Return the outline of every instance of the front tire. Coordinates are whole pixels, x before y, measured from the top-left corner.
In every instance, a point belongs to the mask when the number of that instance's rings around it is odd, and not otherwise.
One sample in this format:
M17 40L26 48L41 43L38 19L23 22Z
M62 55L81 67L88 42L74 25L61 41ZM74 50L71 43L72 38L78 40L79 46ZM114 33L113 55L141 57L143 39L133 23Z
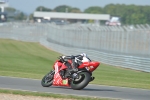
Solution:
M91 77L89 73L87 72L82 72L77 75L79 75L79 79L72 80L70 84L71 88L75 90L79 90L82 89L87 86L90 81L91 81Z
M53 69L52 71L51 71L44 76L41 81L41 85L44 87L48 87L52 85L53 81L54 73L55 73Z

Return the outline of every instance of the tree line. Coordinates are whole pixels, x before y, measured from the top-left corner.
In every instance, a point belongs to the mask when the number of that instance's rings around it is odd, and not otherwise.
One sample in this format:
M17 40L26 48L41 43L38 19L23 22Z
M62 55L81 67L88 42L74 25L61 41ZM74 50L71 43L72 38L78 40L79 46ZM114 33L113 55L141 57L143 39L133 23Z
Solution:
M67 5L62 5L58 6L53 9L42 6L37 7L35 10L35 11L52 12L65 12L70 13L68 12L77 13L83 13L100 14L110 14L111 16L120 17L121 19L122 24L150 24L150 6L133 5L117 4L109 4L103 7L95 6L89 7L83 11L82 12L79 8L75 8ZM15 18L19 20L23 20L28 17L22 12L20 12ZM33 14L30 14L30 19L33 19ZM13 9L14 13L15 12L17 11L13 8L8 8L10 9L8 10Z

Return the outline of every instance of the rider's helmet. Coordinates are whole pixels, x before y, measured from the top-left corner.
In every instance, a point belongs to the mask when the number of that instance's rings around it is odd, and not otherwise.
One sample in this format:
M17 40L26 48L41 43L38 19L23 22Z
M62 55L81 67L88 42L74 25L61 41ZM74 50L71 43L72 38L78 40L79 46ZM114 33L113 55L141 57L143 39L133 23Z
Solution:
M87 57L87 55L88 54L84 53L79 54L84 57Z
M87 54L85 53L83 53L79 55L83 56L82 62L89 62L90 60L87 56Z

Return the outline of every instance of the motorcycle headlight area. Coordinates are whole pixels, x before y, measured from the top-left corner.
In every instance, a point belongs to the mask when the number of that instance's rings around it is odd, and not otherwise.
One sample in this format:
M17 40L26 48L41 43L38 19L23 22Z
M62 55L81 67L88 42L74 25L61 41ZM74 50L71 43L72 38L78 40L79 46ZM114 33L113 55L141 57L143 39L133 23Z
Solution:
M87 66L89 67L85 67L88 71L93 68L95 67L92 66Z

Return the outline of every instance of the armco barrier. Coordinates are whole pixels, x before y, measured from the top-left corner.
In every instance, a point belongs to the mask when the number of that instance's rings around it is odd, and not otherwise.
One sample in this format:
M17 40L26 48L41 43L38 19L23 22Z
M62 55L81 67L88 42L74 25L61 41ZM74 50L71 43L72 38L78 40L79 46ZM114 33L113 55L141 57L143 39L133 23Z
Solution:
M104 63L116 66L124 67L147 72L150 72L150 29L149 25L132 27L127 26L119 27L100 26L86 25L81 25L77 24L75 25L71 25L59 26L51 24L50 24L28 23L7 23L7 24L0 26L0 38L12 39L30 42L39 42L43 45L62 54L67 55L72 55L79 54L83 52L87 53L92 60L97 60Z

